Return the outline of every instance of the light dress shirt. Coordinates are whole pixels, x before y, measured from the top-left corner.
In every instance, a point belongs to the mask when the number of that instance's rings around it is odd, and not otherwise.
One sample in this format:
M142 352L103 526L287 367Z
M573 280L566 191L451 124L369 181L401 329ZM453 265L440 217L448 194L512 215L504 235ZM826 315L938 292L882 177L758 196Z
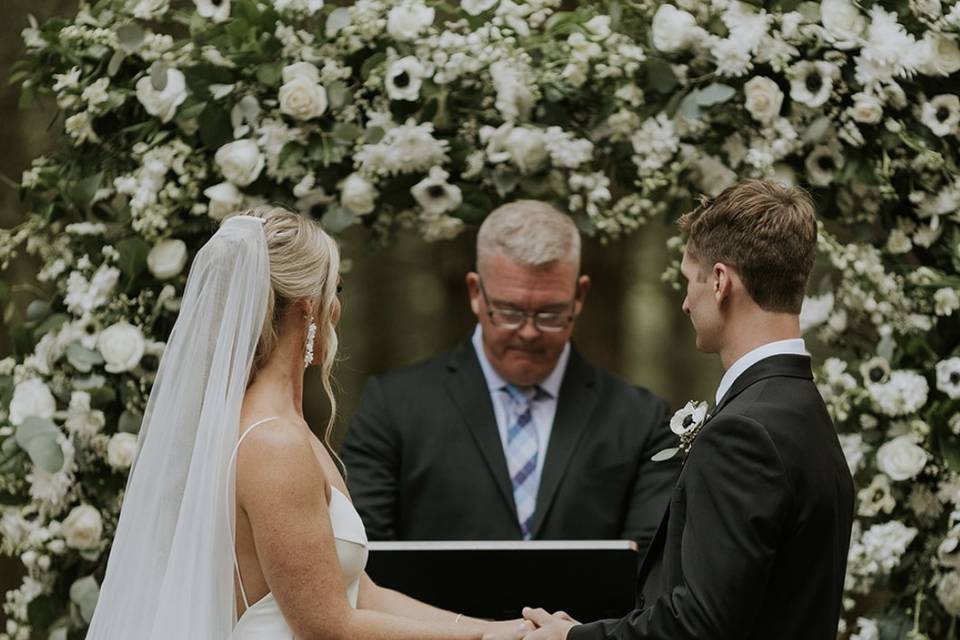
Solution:
M796 338L768 343L754 349L739 358L724 374L716 393L716 407L718 405L737 379L749 368L761 360L777 355L800 355L809 356L805 346L805 341L801 338Z

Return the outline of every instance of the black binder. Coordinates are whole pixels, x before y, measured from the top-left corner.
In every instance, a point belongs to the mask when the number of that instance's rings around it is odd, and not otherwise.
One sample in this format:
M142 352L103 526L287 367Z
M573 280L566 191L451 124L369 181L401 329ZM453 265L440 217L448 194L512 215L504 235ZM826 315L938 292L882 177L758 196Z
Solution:
M623 616L634 609L639 558L635 542L619 541L519 541L370 542L367 572L378 585L394 589L432 605L474 617L493 619L509 619L519 617L523 606L542 607L552 612L562 610L581 622Z

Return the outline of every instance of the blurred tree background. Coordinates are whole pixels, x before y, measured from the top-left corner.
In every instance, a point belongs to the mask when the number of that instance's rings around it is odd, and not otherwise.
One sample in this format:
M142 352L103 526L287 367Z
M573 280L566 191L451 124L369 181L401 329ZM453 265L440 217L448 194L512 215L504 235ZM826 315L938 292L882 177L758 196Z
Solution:
M356 227L342 239L343 252L352 269L344 276L343 313L340 328L340 362L336 370L339 420L333 443L338 446L368 376L428 357L468 337L476 322L468 306L464 274L473 267L475 228L454 241L429 244L413 236L403 237L387 249L369 246L361 230ZM594 284L574 335L577 348L589 359L666 398L675 410L689 399L712 399L722 371L716 358L695 352L692 329L680 310L682 294L661 283L660 276L670 260L665 244L674 231L669 221L648 225L626 240L605 246L585 238L583 271L591 276ZM76 11L77 0L3 0L7 16L0 24L0 149L0 175L7 178L0 188L0 225L11 227L23 217L15 186L32 159L48 150L56 139L50 126L57 114L52 103L20 105L20 87L8 85L11 67L24 50L20 34L32 13L39 21ZM3 277L6 283L17 286L23 309L36 295L36 263L21 257ZM327 407L318 380L308 375L305 411L318 430L325 424ZM0 557L0 594L20 583L19 565ZM0 358L8 354L7 329L23 318L18 314L0 329Z

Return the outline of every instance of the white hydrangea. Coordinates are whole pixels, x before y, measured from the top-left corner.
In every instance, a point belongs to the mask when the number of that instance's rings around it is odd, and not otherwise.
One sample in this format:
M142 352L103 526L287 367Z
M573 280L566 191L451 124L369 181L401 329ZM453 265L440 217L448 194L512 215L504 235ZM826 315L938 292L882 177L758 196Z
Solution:
M83 315L100 307L109 300L118 281L121 272L116 268L105 265L101 265L89 281L79 271L72 271L67 280L66 293L64 301L69 311L77 315Z
M448 141L433 138L433 126L430 122L418 124L410 118L405 124L391 128L377 144L364 144L355 155L356 166L366 173L380 175L394 175L400 173L410 173L427 171L431 166L444 164L447 159Z
M908 415L916 412L926 404L929 390L929 386L925 377L912 371L894 371L887 382L882 384L868 384L867 388L873 401L874 405L879 412L892 417Z
M918 533L916 528L906 526L901 521L892 520L887 522L874 525L864 532L859 541L852 542L849 554L849 560L854 569L863 575L879 576L888 575L899 565L901 558Z
M656 117L647 119L636 133L631 137L631 143L635 153L634 160L642 172L660 169L673 158L679 149L679 140L672 121L664 114L660 113Z

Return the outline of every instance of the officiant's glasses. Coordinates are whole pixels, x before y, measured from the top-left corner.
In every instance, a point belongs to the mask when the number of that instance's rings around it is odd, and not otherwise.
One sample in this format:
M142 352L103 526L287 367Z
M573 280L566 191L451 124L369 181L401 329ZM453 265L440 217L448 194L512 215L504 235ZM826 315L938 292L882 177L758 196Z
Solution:
M492 304L485 290L482 280L478 279L479 287L487 309L487 314L493 324L498 327L511 330L520 329L526 322L527 318L532 318L535 327L539 330L545 332L557 332L566 329L574 319L575 315L568 310L558 312L540 311L532 312L518 309L499 307ZM577 301L577 294L569 304L571 311Z

